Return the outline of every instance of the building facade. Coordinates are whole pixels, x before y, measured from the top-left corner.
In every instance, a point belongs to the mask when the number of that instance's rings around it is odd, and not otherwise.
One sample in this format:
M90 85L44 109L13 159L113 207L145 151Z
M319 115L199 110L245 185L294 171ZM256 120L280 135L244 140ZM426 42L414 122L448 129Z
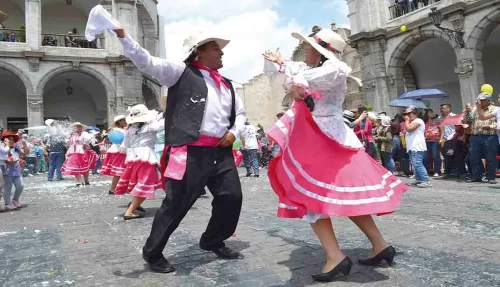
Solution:
M436 110L441 103L450 103L455 112L460 112L466 103L473 103L483 84L487 83L492 85L496 91L500 91L500 56L497 52L500 47L500 0L446 0L412 1L411 7L394 7L394 1L386 0L375 1L369 0L347 0L351 27L350 45L357 49L361 59L364 100L376 110L386 110L389 101L398 97L406 91L425 88L436 88L445 91L449 97L444 101L430 101L430 106ZM435 26L429 14L433 8L442 15L442 28L463 32L463 43Z
M238 94L244 99L248 120L255 125L260 124L265 128L270 127L276 120L276 114L289 108L291 101L290 97L285 92L283 88L285 77L282 73L274 73L270 74L261 74L256 76L237 90ZM355 107L363 102L361 75L361 60L355 48L347 46L343 53L343 59L352 69L351 75L348 79L348 93L344 102L344 107L348 109ZM292 61L304 61L304 43L299 43L292 53ZM334 22L330 28L341 35L347 41L350 35L350 30L343 28L337 28ZM315 26L311 31L317 31L321 27Z
M160 55L158 21L156 0L65 0L2 0L0 4L0 10L8 15L8 19L1 22L4 27L0 29L0 92L0 126L16 128L43 125L44 119L50 118L71 120L104 127L116 115L126 112L127 107L140 103L146 103L149 107L156 108L161 86L153 79L137 70L133 64L123 56L121 45L115 35L107 32L93 42L86 41L83 35L90 10L97 4L101 4L123 25L127 32L153 55Z

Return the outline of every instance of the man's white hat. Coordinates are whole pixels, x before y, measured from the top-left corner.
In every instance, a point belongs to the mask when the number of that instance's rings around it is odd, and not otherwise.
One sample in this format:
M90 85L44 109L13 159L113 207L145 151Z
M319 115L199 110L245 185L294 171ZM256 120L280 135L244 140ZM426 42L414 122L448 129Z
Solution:
M49 119L45 120L45 125L50 127L55 121L54 119Z
M219 45L220 49L223 49L230 41L225 39L209 36L205 34L198 34L200 35L192 36L184 40L183 48L184 54L184 60L186 60L192 53L196 51L197 48L207 43L214 41Z
M299 33L292 33L292 36L297 39L302 41L306 41L310 44L320 53L329 59L335 58L335 54L342 53L347 45L343 38L337 33L331 30L327 29L322 29L311 37L305 36Z

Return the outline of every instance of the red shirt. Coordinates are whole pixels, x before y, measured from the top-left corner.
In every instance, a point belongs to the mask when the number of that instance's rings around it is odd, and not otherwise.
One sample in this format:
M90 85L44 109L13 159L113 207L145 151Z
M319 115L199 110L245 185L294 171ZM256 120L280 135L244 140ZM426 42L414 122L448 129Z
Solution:
M438 142L440 138L440 131L439 126L437 123L433 122L431 123L426 123L425 126L425 133L426 141L431 142Z

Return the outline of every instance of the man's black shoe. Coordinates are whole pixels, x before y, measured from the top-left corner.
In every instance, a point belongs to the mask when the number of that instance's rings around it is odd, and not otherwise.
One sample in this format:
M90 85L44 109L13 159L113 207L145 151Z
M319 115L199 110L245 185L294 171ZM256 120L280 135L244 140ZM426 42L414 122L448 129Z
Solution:
M175 268L164 258L161 259L153 263L149 262L145 257L143 253L143 259L145 260L149 267L152 272L159 273L170 273L175 271Z
M222 248L208 249L200 248L207 251L210 251L214 253L219 257L223 259L231 259L229 260L236 259L243 259L244 257L241 253L234 251L227 247L220 247Z

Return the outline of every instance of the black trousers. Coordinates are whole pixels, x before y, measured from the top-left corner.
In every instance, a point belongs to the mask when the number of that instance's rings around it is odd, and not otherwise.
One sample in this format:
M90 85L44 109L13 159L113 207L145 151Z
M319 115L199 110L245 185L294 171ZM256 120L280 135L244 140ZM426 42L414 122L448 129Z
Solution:
M444 174L450 175L451 169L456 168L460 175L466 175L465 160L465 146L463 142L456 140L450 140L446 142L443 151L444 152L445 166ZM454 152L452 156L446 155L446 154L451 148Z
M190 209L203 192L206 185L214 198L212 202L212 215L206 230L201 237L199 245L203 249L210 249L224 247L224 241L233 235L236 229L240 214L242 203L242 193L240 179L235 164L231 148L221 148L188 146L187 163L187 168L184 178L180 180L168 179L166 183L166 196L160 208L155 215L150 235L143 249L143 255L150 262L154 262L163 258L163 251L170 237Z

